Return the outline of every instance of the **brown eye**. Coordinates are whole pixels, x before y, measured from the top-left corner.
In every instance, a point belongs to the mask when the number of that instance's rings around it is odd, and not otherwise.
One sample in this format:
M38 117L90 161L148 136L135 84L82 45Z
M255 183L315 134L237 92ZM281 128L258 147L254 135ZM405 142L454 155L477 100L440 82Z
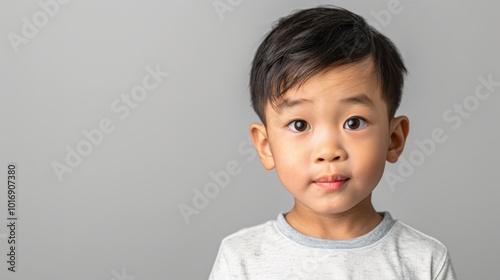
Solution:
M302 132L310 128L309 124L305 121L301 120L294 120L288 124L288 126L292 131L297 132Z
M361 118L357 117L354 117L349 119L345 122L344 127L346 129L352 130L356 130L366 126L366 121Z

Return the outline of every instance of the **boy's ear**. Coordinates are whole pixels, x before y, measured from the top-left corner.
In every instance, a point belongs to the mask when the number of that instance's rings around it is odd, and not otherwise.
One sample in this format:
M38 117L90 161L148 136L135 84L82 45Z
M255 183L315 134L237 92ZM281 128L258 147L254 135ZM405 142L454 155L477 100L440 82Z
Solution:
M387 154L386 160L392 163L396 162L403 151L409 130L409 119L405 116L398 116L400 117L393 118L390 124L390 143L389 148Z
M258 152L261 161L263 165L267 170L271 170L275 167L274 160L271 151L268 139L267 130L263 124L252 123L250 127L250 132L254 145Z

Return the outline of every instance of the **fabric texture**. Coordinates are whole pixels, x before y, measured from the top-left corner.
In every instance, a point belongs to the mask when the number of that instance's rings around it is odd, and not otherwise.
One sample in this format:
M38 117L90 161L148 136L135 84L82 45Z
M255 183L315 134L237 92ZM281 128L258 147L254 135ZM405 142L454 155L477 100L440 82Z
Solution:
M428 279L443 280L457 279L449 254L445 246L437 240L393 218L388 212L383 212L382 222L370 232L360 237L348 240L328 240L311 237L298 232L289 225L284 217L285 213L279 213L277 220L272 220L260 225L241 230L223 239L215 262L209 280L242 279L385 279Z

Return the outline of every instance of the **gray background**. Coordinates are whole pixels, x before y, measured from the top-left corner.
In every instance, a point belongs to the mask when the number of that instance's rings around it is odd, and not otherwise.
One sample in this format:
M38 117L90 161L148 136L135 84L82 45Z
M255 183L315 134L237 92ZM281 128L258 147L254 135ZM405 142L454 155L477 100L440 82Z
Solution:
M403 158L409 159L413 151L415 165L412 174L400 173L397 163L386 168L404 180L390 184L384 176L373 196L377 210L391 211L393 216L440 240L449 248L460 279L496 279L499 247L498 205L500 173L498 167L500 133L498 129L500 98L500 87L496 86L489 97L474 104L474 94L480 76L500 82L500 36L498 32L500 1L399 1L398 12L380 22L380 15L387 14L389 1L232 1L74 0L59 7L59 11L15 52L7 34L12 32L22 36L23 16L33 23L33 15L43 10L37 1L0 1L0 77L1 169L0 213L1 225L6 223L6 165L10 161L18 162L18 273L8 273L6 262L6 226L0 227L0 279L118 279L133 276L135 280L158 279L207 279L222 238L242 228L262 223L291 208L292 200L273 172L265 171L248 141L248 126L258 119L249 106L248 75L254 52L274 21L294 10L328 3L348 8L375 24L397 44L410 70L400 113L411 119L411 131ZM81 131L96 129L103 118L109 118L114 126L71 173L65 173L59 181L52 167L53 162L65 163L66 147L76 148L85 138ZM170 75L123 119L109 107L122 94L129 95L148 73L146 67L157 67ZM214 180L208 173L223 171L230 162L239 164L240 173L231 177L228 186L213 194L205 208L185 222L178 207L182 204L191 205L196 192ZM414 140L429 138L435 128L441 128L448 138L422 159ZM452 111L455 121L446 120L442 115L465 100L472 109L465 118ZM231 8L219 15L213 4L224 3ZM462 125L453 129L458 117Z

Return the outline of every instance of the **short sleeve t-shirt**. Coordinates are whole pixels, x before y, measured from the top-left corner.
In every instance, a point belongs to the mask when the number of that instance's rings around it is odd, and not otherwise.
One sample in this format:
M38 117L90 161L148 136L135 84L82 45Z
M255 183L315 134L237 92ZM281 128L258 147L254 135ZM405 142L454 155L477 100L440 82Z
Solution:
M439 241L412 228L398 220L394 220L388 212L383 212L382 222L375 228L365 235L349 240L330 240L311 237L298 232L287 223L283 213L279 214L276 220L272 220L260 225L241 230L225 238L222 242L209 279L214 280L237 279L382 279L437 279L457 279L453 266L446 247Z

